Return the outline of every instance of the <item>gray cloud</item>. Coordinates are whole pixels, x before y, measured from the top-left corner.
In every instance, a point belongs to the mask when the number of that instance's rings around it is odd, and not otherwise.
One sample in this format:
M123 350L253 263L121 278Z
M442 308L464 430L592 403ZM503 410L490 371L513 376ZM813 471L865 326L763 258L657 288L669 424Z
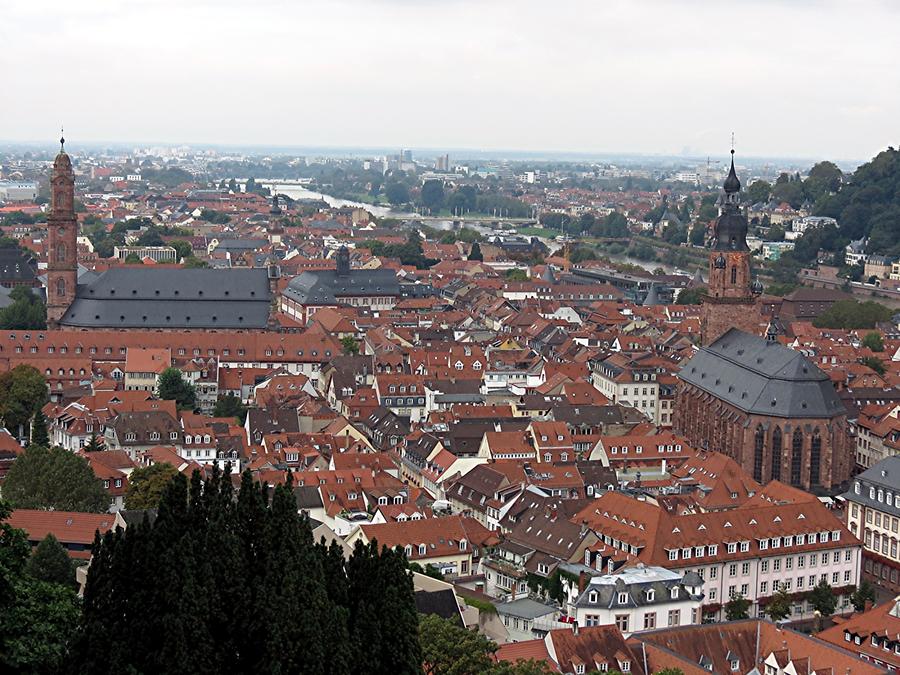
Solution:
M6 0L0 29L2 89L15 104L0 106L0 138L34 140L52 137L63 120L71 139L319 145L371 145L603 151L722 153L733 129L743 154L864 158L892 143L899 111L897 12L889 2L754 2L582 0L309 0L304 2L215 0L90 0L70 1Z

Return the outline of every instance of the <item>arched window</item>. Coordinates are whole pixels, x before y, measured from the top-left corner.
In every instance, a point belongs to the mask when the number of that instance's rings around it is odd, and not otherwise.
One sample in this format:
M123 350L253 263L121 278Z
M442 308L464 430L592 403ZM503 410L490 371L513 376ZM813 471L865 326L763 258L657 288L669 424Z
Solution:
M780 428L776 427L773 433L771 457L771 480L781 480L782 449L782 433Z
M818 430L816 430L811 442L810 457L810 470L809 479L810 487L820 485L820 473L821 451L822 442Z
M796 486L801 486L802 456L803 437L799 428L794 431L792 439L791 466L791 485Z
M731 282L732 284L736 284L737 280L737 267L732 267L731 270Z
M66 262L66 254L67 252L65 243L59 242L56 246L56 262Z
M763 455L765 439L765 431L761 425L757 427L755 438L754 461L754 479L758 482L762 482Z
M65 296L66 292L66 282L64 278L59 278L56 282L56 294L59 296Z

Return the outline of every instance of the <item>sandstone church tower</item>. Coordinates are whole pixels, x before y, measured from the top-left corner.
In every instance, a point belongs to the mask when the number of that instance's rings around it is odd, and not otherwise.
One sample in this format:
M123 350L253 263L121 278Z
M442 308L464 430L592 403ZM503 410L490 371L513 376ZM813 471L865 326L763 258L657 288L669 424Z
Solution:
M701 314L701 341L703 346L709 345L730 328L735 327L755 335L759 333L760 313L755 297L762 291L761 282L751 280L750 253L746 240L748 228L747 218L740 210L740 193L741 185L734 168L733 149L730 171L724 183L724 194L719 215L710 244L707 294L703 298Z
M74 173L70 159L64 150L64 138L60 138L61 149L54 161L50 182L51 196L51 209L48 218L47 279L47 311L48 327L55 328L75 298L77 288L77 221L74 208Z

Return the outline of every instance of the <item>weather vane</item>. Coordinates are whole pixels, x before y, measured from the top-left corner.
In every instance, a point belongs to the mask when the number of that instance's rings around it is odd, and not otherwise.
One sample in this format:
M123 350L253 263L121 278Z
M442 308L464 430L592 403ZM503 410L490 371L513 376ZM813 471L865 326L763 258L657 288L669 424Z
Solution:
M61 135L60 139L61 151L64 151L64 141L65 143L64 134L64 128L65 127L61 126Z
M734 132L732 132L731 135L731 152L732 156L735 152L734 145Z

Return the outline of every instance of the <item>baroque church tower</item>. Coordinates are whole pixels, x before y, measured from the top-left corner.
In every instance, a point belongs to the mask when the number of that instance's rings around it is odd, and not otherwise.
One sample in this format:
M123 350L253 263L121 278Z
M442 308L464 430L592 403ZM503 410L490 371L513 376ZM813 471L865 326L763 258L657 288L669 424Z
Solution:
M758 334L761 314L756 302L756 297L763 290L760 282L751 280L750 251L746 241L748 226L747 218L740 210L740 195L741 185L734 168L734 150L732 149L731 167L724 184L724 192L719 216L715 223L713 236L710 241L707 295L703 298L701 314L701 341L703 346L709 345L729 329L735 327L752 334Z
M61 149L54 161L50 180L51 196L51 206L48 222L47 275L47 309L48 327L57 328L60 321L75 298L77 288L77 221L74 208L74 173L71 161L64 149L64 138L60 138Z

